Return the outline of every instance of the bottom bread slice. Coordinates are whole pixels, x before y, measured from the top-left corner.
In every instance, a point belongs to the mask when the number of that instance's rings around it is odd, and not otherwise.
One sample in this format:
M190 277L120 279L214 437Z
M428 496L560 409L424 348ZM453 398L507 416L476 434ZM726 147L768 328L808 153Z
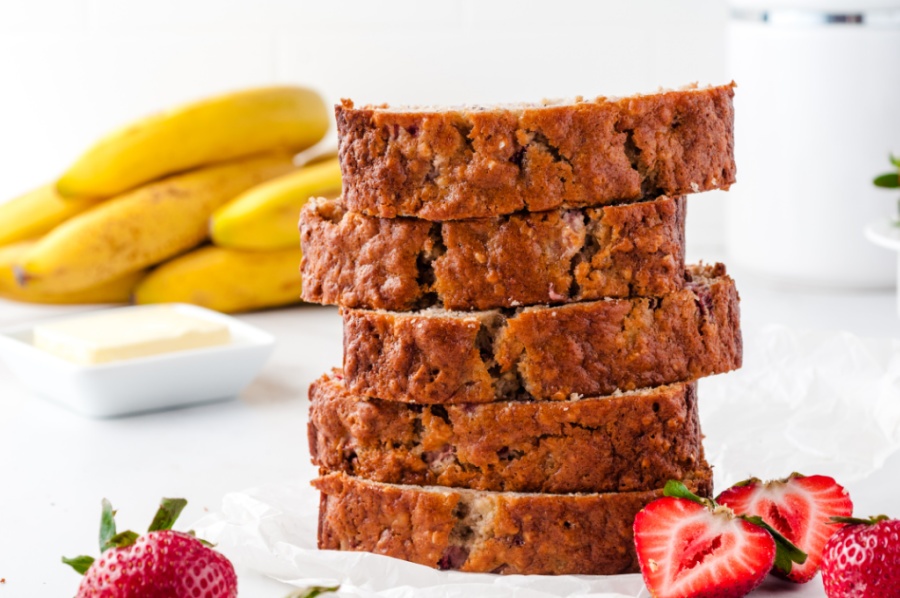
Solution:
M509 493L454 489L437 486L414 486L379 483L332 472L312 482L321 492L318 537L318 548L377 553L441 569L508 574L618 574L638 571L632 528L635 515L648 503L662 496L662 490L597 494L565 494ZM695 493L709 497L712 492L711 470L705 466L683 481Z
M309 445L313 463L329 471L339 471L378 482L420 485L436 485L494 491L561 493L580 492L617 492L656 489L671 479L681 480L704 462L695 383L684 383L606 396L564 401L515 401L454 405L419 405L359 397L347 391L338 369L310 385Z

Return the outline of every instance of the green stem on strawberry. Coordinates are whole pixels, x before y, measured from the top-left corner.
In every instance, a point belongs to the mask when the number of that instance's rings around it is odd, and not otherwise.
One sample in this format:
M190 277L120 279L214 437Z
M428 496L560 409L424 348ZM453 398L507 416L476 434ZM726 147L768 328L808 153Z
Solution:
M790 573L793 563L802 564L807 560L807 554L758 516L738 515L737 517L757 526L761 527L771 534L776 544L776 551L775 564L786 573ZM700 504L713 511L730 508L721 506L711 499L701 497L691 492L683 483L670 479L666 484L663 492L664 496L685 499Z
M107 546L110 548L120 548L133 545L140 535L130 530L127 530L122 532L118 533L108 540Z
M666 484L663 491L664 496L685 499L705 506L711 509L716 506L715 502L710 499L701 497L693 493L681 482L673 480L669 480Z
M763 528L771 534L776 544L776 549L775 566L786 574L790 573L793 563L801 564L805 563L808 557L807 554L789 540L774 528L758 516L742 515L738 517Z
M77 572L83 576L94 562L95 558L86 555L82 555L72 558L62 557L62 562L72 567Z
M829 523L834 524L840 524L855 525L859 524L872 525L882 521L891 520L887 515L880 515L868 518L844 517L831 517Z
M140 536L136 532L129 530L117 532L115 517L116 513L108 499L104 498L102 502L102 506L99 539L101 554L111 549L132 546ZM163 498L157 511L149 527L148 532L170 530L187 504L186 500L182 498ZM84 575L96 559L90 556L82 555L72 558L62 557L62 562L70 566L78 573ZM207 542L200 540L206 546L213 546ZM191 531L189 535L195 535Z
M184 499L163 499L148 532L140 535L132 531L116 532L115 513L107 500L103 501L100 538L104 553L96 559L89 557L63 558L63 562L82 575L77 594L77 598L113 598L124 597L159 598L177 596L190 596L198 598L237 598L237 577L233 566L224 555L206 547L192 535L173 530L172 526L185 504Z
M148 532L171 529L183 510L187 504L186 500L182 498L162 498L159 508L152 521L148 529Z
M117 533L116 528L115 517L116 511L113 510L110 502L104 498L102 502L102 507L100 533L100 544L101 554L106 551L113 548L119 548L132 545L139 537L137 533L129 530Z
M337 592L341 585L337 585L332 587L318 586L311 586L291 593L284 598L314 598L323 594L328 593Z
M201 544L209 548L215 548L217 545L206 540L201 538L197 538L195 530L187 530L186 534L197 539Z
M115 513L109 500L103 497L102 502L101 522L100 527L99 542L101 554L114 546L110 544L111 539L116 535Z

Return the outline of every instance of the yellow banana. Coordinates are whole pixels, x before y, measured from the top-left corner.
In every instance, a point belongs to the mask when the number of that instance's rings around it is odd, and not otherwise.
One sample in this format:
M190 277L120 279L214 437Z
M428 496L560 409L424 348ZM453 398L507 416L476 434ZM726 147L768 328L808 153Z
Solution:
M311 196L337 196L341 189L341 174L337 158L303 168L271 180L250 189L217 210L210 220L210 234L214 243L223 247L251 250L281 249L299 246L298 220L301 208Z
M301 254L299 247L274 251L244 251L211 246L205 246L163 264L151 272L135 289L134 303L142 304L168 302L186 302L228 313L240 312L300 302L301 280L299 269Z
M18 271L20 284L50 293L60 294L94 286L129 272L136 271L159 262L199 244L207 237L209 218L214 210L245 190L264 181L294 169L291 156L283 153L246 158L177 175L148 185L107 201L57 227L27 252Z
M33 303L66 304L110 303L124 303L129 301L134 288L144 273L135 272L124 275L97 286L66 294L53 294L20 287L17 283L13 269L19 261L35 243L35 241L21 241L0 247L0 298Z
M47 184L6 202L0 204L0 246L40 236L72 216L84 211L99 202L95 199L64 199L57 194L53 184Z
M272 150L301 151L313 145L323 137L329 126L330 117L322 98L309 88L283 86L252 89L214 97L145 118L104 137L79 158L57 182L57 189L64 197L107 197L116 195L166 175L213 163Z
M320 153L316 154L311 157L301 164L304 166L309 166L330 160L338 157L338 152L336 148L332 148Z

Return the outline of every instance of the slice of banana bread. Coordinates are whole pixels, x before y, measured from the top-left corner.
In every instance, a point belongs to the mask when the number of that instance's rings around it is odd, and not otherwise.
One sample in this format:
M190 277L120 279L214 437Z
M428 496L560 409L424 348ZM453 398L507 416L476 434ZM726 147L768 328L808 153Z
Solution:
M562 494L510 493L386 484L334 473L316 479L312 484L321 491L318 538L319 548L326 549L373 552L441 569L508 574L618 574L638 571L632 528L635 514L648 503L662 495L661 490L597 494ZM684 482L693 491L705 497L712 494L711 470L707 467L700 467Z
M340 471L370 480L395 484L434 485L496 491L560 493L583 492L619 492L657 489L668 481L685 479L704 462L695 383L684 383L602 397L556 402L513 401L463 405L417 405L356 397L345 389L339 369L313 383L310 388L309 445L313 463L328 471Z
M500 311L454 312L432 309L408 313L344 309L344 375L347 388L353 394L414 403L480 403L515 398L525 393L529 398L563 400L574 394L596 396L687 381L735 369L741 365L742 346L739 322L739 297L733 282L722 265L688 267L685 288L659 298L640 297L524 308L507 315Z
M494 216L524 210L539 211L565 207L596 206L664 194L673 195L727 188L736 180L733 150L733 84L715 87L682 89L616 99L601 97L591 101L557 102L488 107L416 108L377 106L356 107L348 99L335 107L345 202L349 209L380 217L412 216L437 221Z
M607 297L658 296L680 289L683 283L685 199L662 196L654 200L607 207L520 213L501 217L434 223L419 219L382 219L346 210L338 200L317 199L305 205L300 220L304 301L355 307L404 311L436 305L455 310L485 309L590 300Z

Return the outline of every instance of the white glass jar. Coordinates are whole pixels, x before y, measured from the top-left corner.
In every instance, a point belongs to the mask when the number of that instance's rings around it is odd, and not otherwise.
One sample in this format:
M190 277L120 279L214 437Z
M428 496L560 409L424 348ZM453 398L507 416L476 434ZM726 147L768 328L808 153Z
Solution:
M727 198L726 245L731 261L778 283L845 288L877 288L893 286L895 276L894 257L866 240L862 229L871 220L897 213L897 196L872 186L873 176L890 170L888 153L900 150L900 0L769 0L733 0L729 31L729 73L738 85L735 100L735 145L739 180Z

